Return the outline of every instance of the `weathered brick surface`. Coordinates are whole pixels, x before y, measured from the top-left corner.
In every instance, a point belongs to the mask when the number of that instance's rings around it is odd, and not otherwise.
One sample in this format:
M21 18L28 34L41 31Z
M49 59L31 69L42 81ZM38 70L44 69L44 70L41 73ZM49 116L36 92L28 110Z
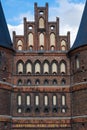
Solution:
M11 101L11 92L8 90L6 90L0 89L0 115L10 115Z
M16 35L15 31L14 33L13 31L13 47L15 51L0 47L0 130L5 130L3 129L10 130L30 130L36 130L34 129L43 130L78 130L86 130L87 126L87 120L85 115L87 115L87 55L87 47L85 46L71 51L68 56L67 53L70 47L70 33L68 32L66 36L59 35L59 18L57 18L55 22L49 22L48 19L48 4L46 4L46 7L42 8L37 7L37 4L35 4L35 21L33 22L27 21L26 17L25 19L24 17L24 35ZM31 120L27 120L23 119L23 117L28 118L41 117L44 119L46 117L52 120L52 123L47 120L41 124L45 123L54 125L59 123L60 126L57 129L56 127L40 128L40 126L37 128L32 127L27 128L27 123L35 124L35 122ZM31 31L34 37L34 44L32 52L29 50L28 41L28 35ZM40 11L44 10L43 18L45 19L45 28L40 30L39 25L39 19L41 16ZM23 74L18 74L17 71L17 62L21 59L24 65L23 72ZM51 32L55 34L55 42L56 40L54 51L51 50L50 41L50 36ZM41 52L39 42L39 36L42 32L44 35L44 48L43 52ZM31 61L32 65L32 73L30 74L26 74L26 65L27 61ZM44 95L48 95L49 102L48 107L47 105L49 111L45 113L44 110L45 106L44 105ZM56 107L58 111L54 113L53 110L54 107L52 103L52 98L53 94L57 96L57 103ZM60 70L60 65L61 61L64 61L66 65L66 73L61 75ZM45 61L48 61L49 65L49 74L44 74L43 71L43 66ZM39 74L35 74L35 64L38 60L41 66L41 73ZM38 107L39 108L39 112L34 111L37 107L36 105L35 107L35 95L36 95L38 94L40 99L40 103ZM55 61L57 65L57 74L52 74L52 65L53 61ZM26 106L26 96L28 93L31 97L31 104L30 106ZM23 49L22 51L18 51L18 49L17 43L20 39L23 43ZM61 43L62 39L66 41L66 51L61 51ZM22 97L22 105L18 107L17 101L17 97L19 93ZM61 105L61 96L65 94L66 100L66 105L64 106ZM78 56L79 58L80 64L80 68L76 70L76 64L75 57ZM61 85L61 80L63 79L67 80L65 86ZM48 85L44 85L44 81L46 78L49 82L50 83ZM18 80L21 79L22 81L22 85L18 87ZM32 84L31 85L27 85L27 79L31 80ZM57 81L57 85L53 85L52 82L54 79ZM38 85L35 83L38 78L40 80L40 84ZM18 113L17 110L19 108L23 109L21 113ZM66 112L64 113L61 112L62 108L66 108ZM60 119L57 121L53 121L52 117ZM30 108L30 112L26 112L26 108ZM33 30L29 30L29 26L31 26ZM52 31L51 26L55 28ZM24 122L24 126L22 128L21 126ZM38 122L38 120L35 121ZM12 117L7 117L10 116ZM16 117L17 119L14 118Z

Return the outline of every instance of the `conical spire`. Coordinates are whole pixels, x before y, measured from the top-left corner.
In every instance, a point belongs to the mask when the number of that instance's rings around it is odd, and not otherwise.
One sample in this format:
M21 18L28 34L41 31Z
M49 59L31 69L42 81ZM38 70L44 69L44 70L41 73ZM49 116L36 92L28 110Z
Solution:
M83 46L87 45L87 0L86 3L82 17L81 21L77 35L77 36L73 45L71 49L72 50L73 50L82 46Z
M1 3L1 0L0 2L0 46L7 48L12 49L12 44L10 36L7 25L4 14Z

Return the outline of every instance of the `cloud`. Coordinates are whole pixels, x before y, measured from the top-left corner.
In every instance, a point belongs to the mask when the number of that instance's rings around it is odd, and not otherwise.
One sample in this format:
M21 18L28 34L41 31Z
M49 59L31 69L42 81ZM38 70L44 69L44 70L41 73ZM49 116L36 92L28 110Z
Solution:
M72 45L75 39L77 32L81 19L82 14L84 6L84 3L77 3L69 2L69 0L56 0L56 6L54 7L50 6L52 7L49 7L49 21L55 21L57 16L58 17L60 18L60 34L63 35L65 34L66 35L68 30L69 32L70 30L71 36L71 45ZM20 21L20 25L15 26L9 25L8 25L11 36L12 38L12 32L14 29L17 33L18 34L23 34L23 17L27 17L27 18L29 21L34 20L34 14L33 14L30 12L27 12L25 13L20 14L20 16L13 19L15 20L19 20Z
M24 33L23 28L23 24L20 24L16 26L13 26L8 24L9 31L10 33L11 39L13 39L13 31L16 31L16 34L19 35L23 35L23 31Z
M55 16L58 16L60 20L60 33L62 34L66 34L68 30L69 32L70 30L71 36L71 45L72 45L74 41L77 34L78 29L80 24L81 19L84 6L84 3L76 3L70 2L67 0L56 0L57 6L55 7L51 7L50 10L50 20L54 19Z
M29 21L33 21L34 19L34 15L30 12L28 10L28 12L20 14L18 17L14 17L13 20L14 21L21 24L22 22L23 24L23 18L26 17Z

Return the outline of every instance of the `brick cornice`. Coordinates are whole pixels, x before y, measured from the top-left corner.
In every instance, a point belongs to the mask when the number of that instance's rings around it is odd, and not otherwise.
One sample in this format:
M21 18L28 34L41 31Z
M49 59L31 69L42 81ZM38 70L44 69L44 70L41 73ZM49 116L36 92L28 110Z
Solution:
M26 86L22 87L23 86L19 87L16 87L12 89L16 92L20 91L21 92L69 92L70 91L70 87L68 86L63 87L61 86L55 87L54 85L53 87L47 86L43 86L37 87L39 86L31 87L24 87Z
M81 83L75 84L71 86L70 91L71 89L71 92L82 90L83 90L87 89L87 82L83 82Z
M3 89L11 91L12 89L12 85L8 83L4 82L1 82L0 80L0 89Z

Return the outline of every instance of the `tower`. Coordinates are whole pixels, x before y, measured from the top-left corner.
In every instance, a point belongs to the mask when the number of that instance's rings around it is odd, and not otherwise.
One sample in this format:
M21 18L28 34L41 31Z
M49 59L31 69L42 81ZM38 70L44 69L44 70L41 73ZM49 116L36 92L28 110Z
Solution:
M1 4L1 1L0 4L0 130L4 129L8 130L11 129L11 116L10 112L11 104L11 91L12 87L11 83L12 79L11 80L12 74L12 62L13 56L14 50L13 52L12 44L9 33L7 26L7 25L3 11Z
M87 10L87 0L86 2L83 14L79 28L76 39L72 47L69 52L69 54L71 65L71 91L72 95L71 99L72 103L71 101L72 107L72 119L73 117L72 122L73 130L79 129L80 130L85 129L83 130L87 129L87 102L86 104L87 100L87 55L86 57L87 53L87 26L86 28L87 24L87 14L86 16Z

